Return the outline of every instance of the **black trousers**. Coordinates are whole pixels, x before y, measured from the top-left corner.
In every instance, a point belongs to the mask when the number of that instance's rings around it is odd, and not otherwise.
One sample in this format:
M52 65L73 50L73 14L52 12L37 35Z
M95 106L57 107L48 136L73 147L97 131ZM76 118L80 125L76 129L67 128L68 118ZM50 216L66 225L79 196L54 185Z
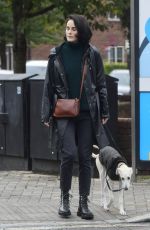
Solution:
M92 128L92 123L91 119L90 114L89 112L83 112L76 118L69 118L69 121L65 130L62 143L61 154L60 176L60 186L61 190L65 191L69 191L71 188L73 165L74 160L78 153L79 167L79 194L82 195L89 195L90 191L91 179L91 164L92 142L93 133ZM59 132L59 125L58 126L58 134ZM57 123L59 124L60 121Z

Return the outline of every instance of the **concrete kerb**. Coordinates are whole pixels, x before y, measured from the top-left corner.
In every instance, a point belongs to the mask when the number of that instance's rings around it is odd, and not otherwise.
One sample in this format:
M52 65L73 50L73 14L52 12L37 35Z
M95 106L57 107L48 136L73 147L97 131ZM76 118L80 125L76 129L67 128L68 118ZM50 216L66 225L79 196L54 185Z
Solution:
M150 222L150 213L146 213L148 214L141 215L126 219L126 222L131 223L139 223L146 222Z
M143 227L149 227L149 223L145 224L146 223L128 223L123 221L118 223L114 221L113 220L114 223L107 223L100 221L88 222L90 221L75 222L69 221L61 221L55 222L51 221L47 222L49 221L45 222L41 222L43 223L38 222L30 223L23 222L23 223L4 224L0 224L0 230L78 230L84 229L88 230L95 229L95 230L102 229L116 229L121 228L128 229L130 226L130 228L141 227L140 229L146 229Z

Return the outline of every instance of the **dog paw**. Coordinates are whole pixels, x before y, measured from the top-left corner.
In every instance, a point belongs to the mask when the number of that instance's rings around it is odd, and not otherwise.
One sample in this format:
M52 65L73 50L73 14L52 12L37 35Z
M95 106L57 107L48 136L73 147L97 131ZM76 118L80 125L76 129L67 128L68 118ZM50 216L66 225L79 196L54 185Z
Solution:
M100 207L104 207L104 206L103 202L100 202Z
M120 210L120 214L123 215L127 215L125 210Z
M104 206L104 210L106 211L110 211L109 210L108 206Z

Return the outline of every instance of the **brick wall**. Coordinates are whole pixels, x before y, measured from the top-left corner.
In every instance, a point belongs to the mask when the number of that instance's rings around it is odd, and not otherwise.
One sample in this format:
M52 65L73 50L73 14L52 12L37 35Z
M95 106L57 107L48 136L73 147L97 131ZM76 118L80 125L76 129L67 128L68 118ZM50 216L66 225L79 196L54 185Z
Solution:
M30 53L32 61L33 60L47 60L50 53L50 49L52 48L52 45L48 44L43 44L39 45L33 48L31 48L31 53Z
M125 46L125 38L126 40L125 34L121 27L120 22L114 22L109 24L109 29L105 30L106 31L102 31L96 30L98 31L93 31L93 36L91 42L93 44L98 48L99 48L100 51L103 59L107 59L107 50L108 46Z
M118 118L118 132L117 134L118 146L121 151L122 154L126 159L129 165L131 165L131 118Z

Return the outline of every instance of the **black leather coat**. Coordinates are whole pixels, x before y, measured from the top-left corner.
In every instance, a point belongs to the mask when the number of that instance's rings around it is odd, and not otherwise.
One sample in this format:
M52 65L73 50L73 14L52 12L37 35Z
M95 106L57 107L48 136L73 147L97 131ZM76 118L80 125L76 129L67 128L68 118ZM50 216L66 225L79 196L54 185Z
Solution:
M107 98L107 93L105 77L104 73L103 68L102 60L98 51L95 47L89 45L86 50L84 56L83 63L86 59L87 65L87 73L84 82L84 87L88 102L91 116L93 123L94 136L93 140L96 140L96 144L101 148L109 144L103 127L101 123L101 118L105 118L109 117L108 103ZM50 117L52 116L53 110L55 104L56 96L59 98L68 98L68 88L64 68L61 61L60 54L60 50L63 44L52 49L49 57L46 76L44 86L42 102L42 109L41 114L42 122L48 122ZM64 123L62 126L62 132L64 132L68 121L68 119L64 119ZM82 66L83 69L83 64Z

